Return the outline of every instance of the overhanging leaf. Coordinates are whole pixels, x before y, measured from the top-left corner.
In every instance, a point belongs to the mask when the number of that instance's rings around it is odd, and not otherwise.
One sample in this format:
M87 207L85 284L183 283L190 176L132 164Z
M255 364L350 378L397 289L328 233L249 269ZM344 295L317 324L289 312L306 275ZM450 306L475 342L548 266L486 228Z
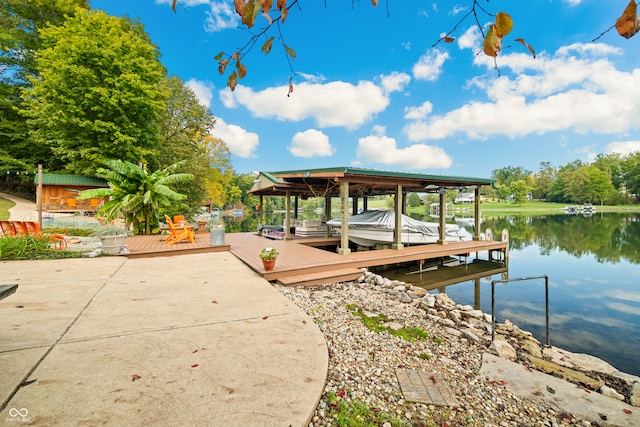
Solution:
M246 25L248 28L252 28L255 23L257 17L260 12L261 8L257 1L258 0L249 0L244 6L244 11L242 15L242 23Z
M235 10L241 18L244 16L245 8L245 1L243 0L234 0L234 4Z
M265 53L265 54L269 54L272 47L273 39L274 41L274 36L272 36L264 43L261 49L261 51Z
M271 9L273 2L273 0L261 0L261 6L262 12L266 13L267 12Z
M223 60L219 61L219 64L218 71L220 75L223 75L229 62L228 58Z
M640 22L637 15L637 6L634 0L630 0L630 1L622 15L618 19L616 22L616 28L619 34L624 37L628 39L634 36L640 29Z
M172 3L171 7L172 7L173 12L176 13L176 6L177 0L173 0Z
M293 59L295 59L296 55L295 51L288 46L285 45L285 48L288 55Z
M513 27L513 22L510 16L503 12L499 12L496 17L496 24L495 24L497 36L501 38L505 36L510 33Z
M288 15L288 7L287 9L286 7L282 9L281 14L281 19L282 23L284 23Z
M532 46L525 42L525 40L521 38L519 38L515 40L515 41L523 44L532 54L534 58L536 58L536 54L535 51Z
M235 70L229 76L227 83L227 87L228 87L232 90L230 91L234 91L238 83L238 76Z
M499 51L501 50L502 42L501 38L497 36L496 25L492 24L483 42L483 50L485 54L489 56L496 57Z
M285 0L277 0L276 7L277 10L281 10L285 8L286 6L287 1Z
M236 67L238 71L238 74L239 78L244 78L246 75L246 69L245 65L240 63L240 61L237 61L236 63Z

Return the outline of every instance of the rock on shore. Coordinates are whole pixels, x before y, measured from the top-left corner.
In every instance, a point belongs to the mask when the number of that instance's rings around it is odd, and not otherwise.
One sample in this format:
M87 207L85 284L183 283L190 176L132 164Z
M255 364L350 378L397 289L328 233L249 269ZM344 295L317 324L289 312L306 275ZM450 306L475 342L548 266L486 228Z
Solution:
M335 415L340 403L360 403L379 414L379 425L429 426L433 425L540 426L570 425L583 426L608 424L578 419L569 414L560 412L542 402L524 400L513 394L502 384L479 374L482 363L482 354L488 351L501 357L521 363L528 369L537 369L579 384L594 391L637 406L640 401L640 378L619 372L605 362L587 355L576 355L557 348L546 348L528 332L522 330L508 321L496 325L496 340L491 341L492 327L491 316L471 307L457 304L445 294L429 294L423 289L365 271L359 281L306 288L278 287L282 293L306 311L315 321L325 336L329 353L329 368L325 391L309 427L336 425ZM456 407L406 401L395 373L398 368L432 371L442 375L459 403ZM389 328L418 328L427 332L430 337L411 342L392 335ZM386 329L380 332L369 330L351 310L356 307L369 318L384 315Z

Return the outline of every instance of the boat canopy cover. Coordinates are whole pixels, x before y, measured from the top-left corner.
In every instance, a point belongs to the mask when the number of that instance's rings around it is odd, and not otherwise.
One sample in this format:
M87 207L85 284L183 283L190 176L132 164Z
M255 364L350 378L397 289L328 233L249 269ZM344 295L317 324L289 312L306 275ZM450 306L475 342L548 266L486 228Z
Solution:
M393 230L395 229L395 212L387 210L370 210L349 217L348 221L350 229L359 228ZM420 233L427 235L439 236L439 224L431 222L424 222L416 220L406 215L402 215L402 231ZM459 232L459 227L455 224L446 224L446 234L455 233ZM329 226L341 228L341 219L337 219L333 219L327 222Z

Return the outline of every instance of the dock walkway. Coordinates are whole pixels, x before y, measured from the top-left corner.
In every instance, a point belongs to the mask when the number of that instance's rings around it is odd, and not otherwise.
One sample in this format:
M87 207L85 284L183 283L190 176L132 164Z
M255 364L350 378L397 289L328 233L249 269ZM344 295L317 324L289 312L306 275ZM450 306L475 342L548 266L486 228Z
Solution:
M269 281L276 281L281 284L289 286L313 285L357 279L362 273L360 269L370 267L442 258L452 256L468 256L473 253L487 252L487 260L492 252L506 253L508 242L483 241L467 241L451 243L443 245L432 244L406 247L399 250L387 249L353 252L347 255L340 255L331 251L319 248L335 246L340 242L336 238L304 238L288 240L273 240L262 237L255 233L231 233L226 235L226 241L230 246L230 252ZM264 247L275 247L280 254L273 271L265 271L258 254Z

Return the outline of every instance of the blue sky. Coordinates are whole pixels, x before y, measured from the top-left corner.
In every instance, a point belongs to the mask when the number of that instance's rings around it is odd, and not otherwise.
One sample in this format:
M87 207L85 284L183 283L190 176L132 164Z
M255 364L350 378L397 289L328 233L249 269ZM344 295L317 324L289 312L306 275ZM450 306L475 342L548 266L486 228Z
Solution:
M139 19L162 54L162 61L169 73L184 80L218 120L211 134L224 140L232 152L232 166L237 173L347 166L443 175L489 177L494 169L519 166L536 172L543 161L559 167L575 160L590 162L596 154L616 152L625 155L640 148L640 35L626 40L613 29L595 42L591 41L614 24L627 5L628 0L586 0L478 1L491 13L503 11L511 15L515 25L496 61L480 52L482 39L475 21L468 17L453 34L454 43L433 45L460 20L473 4L473 0L441 1L390 0L373 7L370 1L346 1L300 0L281 27L285 41L297 54L290 67L277 36L269 56L260 52L261 41L243 60L249 72L233 93L226 86L226 77L219 77L214 56L222 51L230 53L247 43L247 33L239 28L232 1L182 0L174 15L169 0L92 0L91 6L117 16L126 15ZM522 37L536 50L536 59L514 39ZM477 16L484 27L494 19L481 13ZM294 92L287 98L288 81L293 76ZM259 16L254 31L266 26L266 21Z

